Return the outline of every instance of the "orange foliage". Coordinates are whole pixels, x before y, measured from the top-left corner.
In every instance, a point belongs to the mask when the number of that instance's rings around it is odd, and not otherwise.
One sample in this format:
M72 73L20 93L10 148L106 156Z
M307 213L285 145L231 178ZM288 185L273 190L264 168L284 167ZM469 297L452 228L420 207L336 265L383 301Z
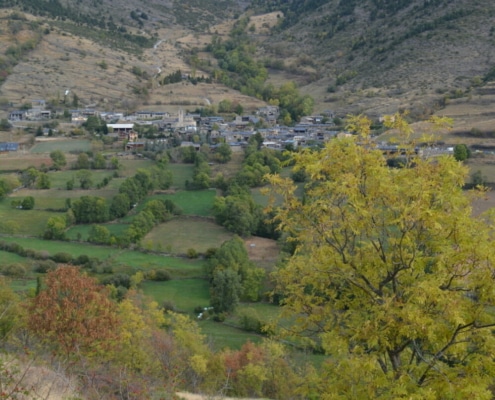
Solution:
M82 353L89 355L109 349L116 340L118 321L115 303L110 300L107 290L94 279L81 274L77 268L72 266L63 266L47 274L46 281L46 289L41 291L33 300L30 306L29 328L36 334L47 341L56 343L67 357Z
M238 371L240 370L249 364L263 364L265 357L265 352L263 348L249 341L242 346L242 348L238 351L230 351L225 354L225 364L227 371L229 371L232 377L235 378Z

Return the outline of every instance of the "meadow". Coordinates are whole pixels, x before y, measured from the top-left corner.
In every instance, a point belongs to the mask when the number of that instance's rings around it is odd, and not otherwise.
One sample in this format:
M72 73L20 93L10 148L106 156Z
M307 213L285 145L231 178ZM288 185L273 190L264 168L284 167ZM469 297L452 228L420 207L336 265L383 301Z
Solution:
M30 150L31 153L39 154L40 153L49 153L55 150L60 150L65 153L91 151L91 143L89 140L75 139L67 139L65 140L57 140L41 141L36 143Z
M180 217L159 225L144 237L143 243L151 243L154 249L158 246L173 254L186 254L189 249L193 249L199 253L204 253L208 249L214 247L220 247L223 242L233 237L233 234L229 232L224 228L218 225L212 220Z

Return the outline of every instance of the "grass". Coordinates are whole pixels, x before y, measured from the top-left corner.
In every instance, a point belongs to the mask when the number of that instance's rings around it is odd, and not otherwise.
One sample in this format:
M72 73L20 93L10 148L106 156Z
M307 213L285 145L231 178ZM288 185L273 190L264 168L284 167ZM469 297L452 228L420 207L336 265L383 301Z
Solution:
M31 153L49 153L55 150L60 150L65 153L75 152L78 151L83 152L91 150L91 142L88 140L52 140L54 141L39 142L34 145L30 150Z
M197 216L211 216L213 203L216 196L216 190L203 190L201 191L179 191L174 194L161 194L150 197L149 199L160 199L164 200L168 199L172 201L183 210L183 214Z
M4 251L0 251L0 266L3 266L7 264L19 263L24 265L27 264L26 259L27 258L17 255L17 254Z
M142 289L145 294L151 297L160 304L167 302L173 304L177 311L192 314L195 307L200 306L205 307L209 305L209 285L207 280L203 279L182 279L180 280L172 280L165 282L157 282L147 281L142 284Z
M138 169L146 169L151 167L155 165L154 161L145 159L118 159L122 167L119 172L123 177L131 177L135 175Z
M153 247L158 245L174 254L185 254L190 247L203 254L208 248L215 247L219 247L224 241L228 240L233 236L224 228L219 226L212 221L201 219L177 218L156 227L144 238L143 243L150 243Z
M0 234L19 234L24 235L37 236L42 234L50 217L61 214L55 212L39 210L29 210L13 209L10 204L11 199L7 198L0 202Z
M227 348L238 350L248 341L255 343L261 342L262 336L220 323L210 320L199 321L199 325L202 331L210 340L214 344L215 350L219 350Z
M85 224L83 225L76 225L70 228L66 232L66 237L70 240L87 241L89 236L90 231L94 224ZM111 235L118 237L123 235L124 231L128 228L129 224L120 224L112 223L110 224L97 224L104 226L109 230Z
M77 178L78 170L66 170L62 171L53 171L48 174L50 181L52 189L61 189L66 190L67 182L73 179L75 188L79 188L79 182ZM91 170L91 178L93 182L93 186L101 182L106 178L111 178L115 172L111 170Z
M52 161L49 157L45 157L38 155L23 156L23 157L15 158L17 157L10 157L0 158L0 171L21 171L26 169L31 166L38 168L43 165L51 165Z
M200 260L193 260L182 258L171 257L163 255L151 254L129 250L116 254L113 258L114 264L125 264L140 270L166 269L171 273L173 278L198 278L204 276L204 261Z
M61 252L65 252L70 254L74 257L77 257L83 254L103 260L110 258L122 251L121 249L103 246L97 246L88 244L67 242L50 241L34 238L12 237L1 237L0 240L17 243L26 249L32 249L38 251L46 251L51 255Z
M192 181L193 177L193 164L169 164L169 168L173 175L173 182L172 186L179 189L185 189L185 181Z

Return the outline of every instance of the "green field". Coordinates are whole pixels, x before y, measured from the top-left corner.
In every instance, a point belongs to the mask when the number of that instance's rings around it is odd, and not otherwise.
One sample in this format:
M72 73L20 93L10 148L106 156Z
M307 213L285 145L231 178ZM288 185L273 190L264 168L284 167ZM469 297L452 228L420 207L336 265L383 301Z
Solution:
M30 261L27 261L27 259L14 253L3 251L0 250L0 266L8 264L16 263L25 264L30 264ZM2 239L1 237L0 240Z
M263 338L263 336L250 332L247 332L243 330L220 323L209 320L199 321L199 325L202 331L213 345L216 351L227 348L234 349L239 349L248 341L255 343L260 342Z
M61 252L65 252L70 254L74 257L78 257L80 255L87 255L91 257L95 257L101 260L105 260L118 254L123 251L121 249L103 246L97 246L81 243L50 241L35 238L13 237L0 237L0 240L17 243L26 249L32 249L38 251L46 251L51 255Z
M142 284L142 289L145 294L151 297L160 304L166 302L173 305L178 312L184 312L192 315L196 306L206 307L209 306L209 288L208 281L204 279L182 279L178 280L174 279L166 282L153 282L149 281Z
M91 143L89 140L72 139L68 140L56 140L36 143L30 150L31 153L49 153L55 150L60 150L65 153L76 152L85 152L91 150Z
M56 215L60 215L60 213L33 209L34 210L25 210L12 208L11 203L12 198L7 198L0 201L0 234L15 234L35 236L41 235L45 228L49 218Z
M78 170L65 170L63 171L52 171L48 173L52 190L53 189L61 189L66 190L67 186L67 182L73 179L74 181L74 188L77 189L79 188L79 182L77 178ZM98 183L102 182L104 178L111 178L115 172L112 170L90 170L91 174L91 178L93 183L94 188Z
M122 167L118 173L124 177L131 177L135 175L138 169L145 169L150 168L156 164L152 160L142 159L120 159L119 157L119 162Z
M66 238L70 240L87 241L89 236L90 231L92 228L93 224L85 224L83 225L76 225L69 228L66 232ZM111 235L118 237L123 235L124 231L128 228L129 224L113 223L108 224L98 224L106 227L109 231Z
M168 166L171 171L173 175L173 182L172 186L179 189L185 189L185 184L186 180L192 181L193 175L193 164L180 164L170 163Z
M184 215L203 216L211 216L213 203L216 196L216 190L187 191L183 190L184 191L178 191L173 194L163 194L151 196L149 199L161 199L163 200L168 199L172 201L182 209Z
M215 247L219 247L223 242L232 238L233 234L229 232L224 228L209 220L193 218L190 219L182 217L171 220L156 227L146 236L143 242L150 242L154 246L159 245L168 250L174 254L185 254L188 249L194 249L200 253L204 253L208 248Z

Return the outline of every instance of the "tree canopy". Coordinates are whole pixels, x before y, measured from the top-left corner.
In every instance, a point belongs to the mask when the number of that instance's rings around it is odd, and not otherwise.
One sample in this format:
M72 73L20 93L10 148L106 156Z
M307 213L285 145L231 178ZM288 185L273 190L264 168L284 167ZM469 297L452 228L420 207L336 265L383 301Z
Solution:
M450 155L432 161L411 155L403 169L388 168L383 154L371 146L362 146L353 138L331 140L321 152L306 151L294 155L295 168L305 170L309 178L303 200L294 195L295 185L288 179L272 175L271 182L285 199L278 211L279 228L286 232L297 245L294 255L276 272L277 292L282 296L285 312L293 317L292 333L329 355L321 388L324 398L425 399L493 398L488 386L492 384L495 316L492 310L495 302L493 232L487 219L473 218L469 198L462 190L467 170Z

